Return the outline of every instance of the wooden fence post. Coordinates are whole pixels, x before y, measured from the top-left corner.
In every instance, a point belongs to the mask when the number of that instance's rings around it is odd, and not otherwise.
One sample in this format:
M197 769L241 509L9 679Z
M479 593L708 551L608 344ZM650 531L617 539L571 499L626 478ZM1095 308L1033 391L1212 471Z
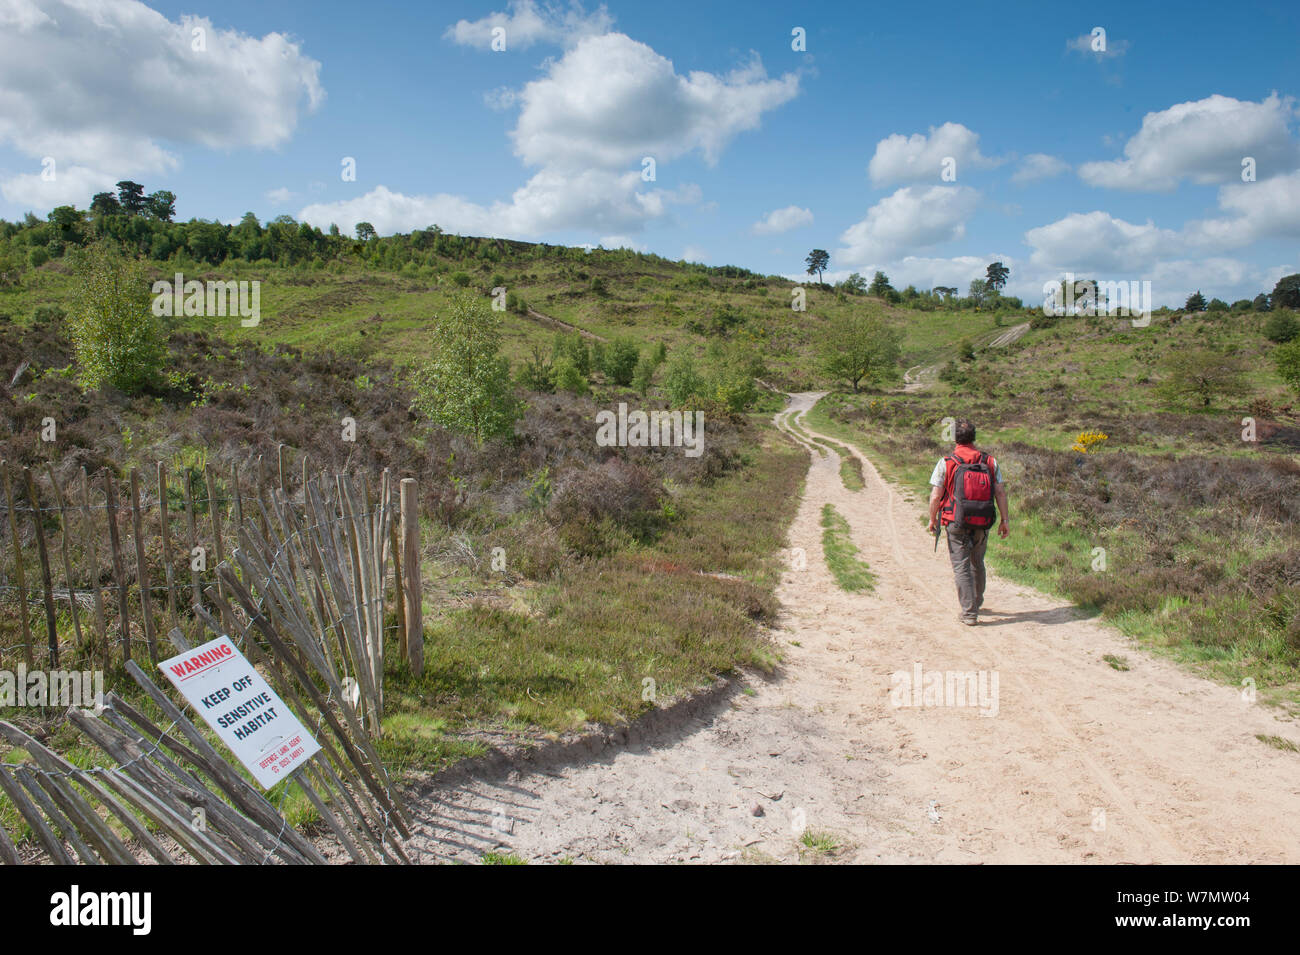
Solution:
M60 488L52 466L47 463L47 472L60 514L61 528L61 552L69 598L71 615L78 648L83 645L84 640L79 618L79 613L68 546L69 526L69 517L63 493Z
M59 656L56 617L53 596L53 585L39 501L36 493L34 480L30 468L24 466L23 471L28 498L32 507L35 535L42 578L43 594L43 602L46 616L48 657L51 669L57 669Z
M170 538L168 501L168 484L166 468L164 462L158 461L156 466L159 500L159 513L161 541L165 578L168 593L167 598L170 626L171 630L179 628L173 560Z
M151 662L156 664L158 660L156 637L152 615L152 606L151 583L149 576L144 544L138 469L133 467L130 471L130 480L133 538L142 611L142 623Z
M108 642L97 551L95 540L95 530L90 501L88 476L85 467L81 468L82 522L82 533L85 545L85 558L89 565L89 580L92 590L96 624L102 650L104 669L108 668Z
M9 471L7 462L0 460L0 472L3 472L3 483L13 552L14 556L19 608L25 663L29 668L34 665L32 640L29 626L25 575Z
M424 660L420 561L419 556L419 521L417 483L413 478L403 478L400 483L400 513L402 528L402 594L406 631L406 647L410 666L417 677L422 675Z
M118 601L118 606L124 661L132 660L126 580L121 551L120 536L117 521L119 506L115 484L110 469L105 467L103 474L106 499L106 513L108 522L110 547Z
M400 513L399 520L389 520L389 547L393 560L393 576L395 599L394 603L397 622L399 653L400 658L404 660L408 659L406 619L403 595L404 589L400 537ZM391 496L391 487L387 490ZM390 499L388 506L392 507Z
M190 568L192 599L192 604L197 605L201 604L201 597L199 573L194 566L194 550L199 547L197 525L191 487L192 471L187 468L183 474L183 493L189 539L186 558Z
M209 514L214 541L216 561L216 566L220 565L225 559L222 534L220 510L216 494L216 486L211 467L205 464L204 475L208 497ZM219 576L216 584L218 593L225 594Z

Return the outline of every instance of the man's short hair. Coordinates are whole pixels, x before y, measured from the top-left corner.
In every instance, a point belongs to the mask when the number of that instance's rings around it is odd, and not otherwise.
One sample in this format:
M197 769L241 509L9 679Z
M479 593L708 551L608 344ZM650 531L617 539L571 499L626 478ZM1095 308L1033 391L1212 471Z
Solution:
M973 423L968 419L963 418L957 421L954 432L956 444L973 444L976 436L976 429Z

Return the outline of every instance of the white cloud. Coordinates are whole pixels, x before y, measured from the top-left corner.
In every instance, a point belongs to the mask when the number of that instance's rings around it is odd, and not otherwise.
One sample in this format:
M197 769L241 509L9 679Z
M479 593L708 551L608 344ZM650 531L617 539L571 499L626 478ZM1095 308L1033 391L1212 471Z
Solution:
M964 237L966 220L973 214L979 200L979 192L967 186L933 186L926 189L916 185L901 188L869 209L865 218L847 229L839 238L843 246L838 252L839 259L852 266L865 266L900 258L913 250L922 249Z
M893 287L901 291L911 284L922 292L938 286L955 287L964 295L971 279L984 277L988 263L1001 260L1015 271L1013 259L1004 255L942 257L906 256L896 260L875 263L865 273L860 269L846 268L826 271L824 278L831 284L846 280L851 273L857 272L870 281L875 270L884 271ZM806 280L806 272L787 276L796 281Z
M503 233L490 227L491 210L452 195L408 196L381 185L360 197L336 202L312 204L302 209L296 218L324 229L330 223L336 223L347 233L356 222L367 221L374 225L380 234L404 232L434 224L441 225L447 232L497 236Z
M776 234L812 224L814 217L810 210L792 205L780 209L774 210L761 220L753 224L750 231L756 235L763 235Z
M266 199L276 205L282 205L287 202L297 194L285 187L280 187L267 191L265 194Z
M558 60L548 62L544 76L527 84L516 97L522 108L513 135L516 153L527 163L541 168L506 201L484 206L451 195L409 196L380 187L357 199L309 206L300 215L311 223L369 220L382 232L415 228L435 222L446 229L495 236L534 236L560 229L578 229L599 234L624 235L638 232L649 221L667 216L671 205L699 202L700 188L688 184L673 190L655 188L641 179L642 156L652 155L658 163L696 151L712 164L735 135L758 126L763 113L798 94L798 78L791 73L779 80L769 79L757 59L725 76L696 71L682 77L670 61L621 33L584 38Z
M1134 224L1099 211L1083 214L1073 213L1055 222L1025 232L1025 241L1033 250L1030 262L1043 266L1060 267L1078 272L1115 273L1147 268L1162 258L1182 252L1182 239L1176 231L1158 228L1150 219L1144 224Z
M588 15L580 4L574 1L566 10L556 6L539 4L531 0L512 0L507 6L509 12L494 12L476 21L461 20L447 29L443 37L461 45L491 50L496 28L504 29L505 50L526 49L536 44L569 46L586 36L608 32L614 21L603 4Z
M709 164L715 163L726 145L740 132L758 128L763 113L791 100L798 92L798 76L788 73L780 79L769 79L756 56L746 66L723 76L695 70L684 76L677 73L672 62L645 45L620 33L583 39L539 79L529 82L517 96L523 106L513 136L516 152L525 163L572 167L626 168L651 155L658 163L697 150Z
M928 135L917 133L909 137L901 134L894 134L878 142L868 168L868 175L875 186L887 186L904 182L939 181L946 158L955 160L957 175L967 166L978 168L996 165L1001 161L983 156L979 150L979 136L963 125L949 122L937 128L931 127Z
M636 242L625 236L619 235L601 236L599 244L606 249L621 249L625 248L638 252L644 253L649 251L648 247L642 243Z
M1290 173L1255 182L1226 185L1219 190L1218 206L1230 216L1188 223L1185 230L1187 241L1193 247L1223 250L1242 247L1264 239L1300 239L1300 169Z
M1168 260L1157 263L1151 268L1149 276L1156 305L1182 306L1192 291L1203 289L1207 297L1225 297L1229 302L1242 297L1253 297L1264 289L1265 275L1257 265L1226 257L1211 257L1197 260Z
M991 254L986 256L962 256L939 258L908 256L896 263L891 264L892 271L887 272L895 288L902 289L911 284L921 290L928 290L937 286L956 287L962 295L966 295L970 281L985 278L988 263L1001 260L1014 274L1017 268L1015 261L1010 256Z
M42 178L42 172L22 173L9 177L0 183L0 194L8 201L33 209L49 209L61 205L76 205L85 209L94 193L113 189L116 182L122 177L94 168L78 164L64 165L56 159L53 179ZM32 166L39 169L42 165L34 160ZM161 168L170 168L170 163L164 163Z
M1209 255L1213 261L1227 261L1221 254L1270 239L1300 239L1300 170L1267 180L1223 186L1219 191L1218 206L1226 215L1216 218L1187 222L1180 230L1161 228L1149 220L1143 224L1134 224L1099 210L1084 214L1075 213L1025 233L1025 241L1032 248L1031 261L1039 265L1059 267L1075 271L1113 272L1150 271L1195 255Z
M38 26L45 24L53 23L50 17L45 13L31 0L9 0L0 7L0 27L9 28L26 31Z
M709 259L709 253L700 247L692 245L687 245L683 251L682 256L682 260L688 262L707 263Z
M494 111L507 111L515 105L518 93L512 88L500 86L483 94L484 104Z
M1090 33L1080 35L1066 41L1066 50L1077 52L1100 59L1116 58L1124 55L1130 46L1128 39L1112 40L1108 33L1105 37L1105 49L1094 49L1095 39Z
M357 198L337 202L312 204L302 209L297 218L323 228L331 222L371 221L380 234L404 232L436 223L446 231L486 236L532 238L554 231L569 229L604 232L616 235L641 229L646 222L666 216L673 205L691 203L698 197L698 187L687 186L677 190L637 191L642 182L636 170L619 174L596 169L576 173L542 170L512 194L510 201L482 205L451 194L408 195L380 186Z
M102 3L79 0L42 0L39 7L25 0L6 0L0 9L0 141L35 159L51 155L58 163L58 179L43 184L37 175L19 175L0 184L7 201L43 206L52 200L88 203L91 192L111 186L119 179L167 172L179 163L174 146L193 145L222 149L279 146L291 136L302 108L315 109L325 96L318 78L320 63L303 55L298 45L278 32L258 38L214 27L208 19L183 15L176 23L135 0ZM207 49L194 50L198 29Z
M1043 304L1045 283L1059 281L1066 272L1073 272L1077 279L1093 278L1103 281L1150 280L1154 306L1181 307L1188 295L1199 287L1207 297L1216 295L1230 302L1240 298L1252 298L1262 290L1269 290L1282 275L1297 272L1297 264L1265 268L1228 257L1184 258L1159 261L1141 269L1103 270L1076 264L1043 267L994 250L985 254L948 257L909 256L877 264L863 273L869 281L873 269L884 271L894 288L901 290L911 284L922 292L940 286L957 288L960 295L966 295L971 281L984 278L989 262L1000 261L1010 269L1010 278L1003 294L1019 297L1026 306L1033 308ZM845 268L825 272L826 281L834 283L847 278L850 270ZM796 282L806 281L806 275L800 273L785 276Z
M1043 180L1057 176L1070 169L1070 165L1057 157L1041 153L1034 153L1024 157L1015 173L1011 177L1012 182L1025 183Z
M1089 185L1120 189L1162 191L1173 190L1183 178L1199 184L1224 183L1240 179L1243 157L1254 157L1260 178L1295 167L1299 154L1288 128L1296 113L1294 99L1273 94L1261 102L1242 101L1216 94L1198 101L1177 104L1163 111L1146 114L1140 130L1124 146L1124 159L1081 164L1078 175Z

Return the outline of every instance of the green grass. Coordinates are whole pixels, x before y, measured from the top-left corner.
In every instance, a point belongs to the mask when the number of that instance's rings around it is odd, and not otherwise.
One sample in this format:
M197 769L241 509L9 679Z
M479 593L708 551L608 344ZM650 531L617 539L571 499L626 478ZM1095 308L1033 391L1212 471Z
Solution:
M630 258L595 250L578 257L506 258L495 262L434 257L432 264L392 271L349 257L328 263L285 265L229 259L218 266L182 261L150 262L155 275L169 279L179 270L188 278L261 281L261 322L256 328L243 328L237 319L182 317L171 321L177 329L199 330L268 347L283 343L309 349L330 348L359 358L382 357L404 367L427 355L431 321L454 295L464 292L450 277L461 270L470 275L469 293L484 294L496 272L504 276L506 287L539 313L605 339L628 336L642 346L659 344L701 353L710 342L742 343L762 353L767 364L766 381L797 391L821 385L817 351L829 320L866 310L881 316L903 335L906 365L935 362L947 357L963 337L987 337L1000 331L992 313L963 310L916 311L873 299L806 285L807 311L796 313L790 309L792 282L779 277L728 278L704 275L683 264L639 256ZM17 288L0 290L0 310L25 323L39 304L71 308L74 284L67 262L60 259L25 273ZM548 349L556 328L522 313L504 312L503 349L512 362L519 363L536 344ZM738 322L722 329L715 322L720 315L740 316ZM601 276L608 291L603 295L591 291L591 279ZM1006 327L1020 320L1019 313L1004 319Z
M829 832L808 830L801 835L799 840L801 851L806 850L818 856L828 856L833 855L843 847L838 838Z
M481 858L481 864L486 865L529 865L528 861L516 855L508 853L489 852L483 854Z
M861 461L844 445L834 442L825 442L840 456L840 474L842 483L846 490L853 491L860 491L865 487L863 467Z
M1266 734L1256 734L1256 738L1262 742L1274 748L1287 752L1300 752L1300 747L1294 742L1290 740L1279 736Z
M676 500L677 519L652 543L628 546L607 557L574 564L546 583L522 582L509 593L455 607L425 601L425 671L418 680L400 663L387 674L387 710L380 752L393 770L438 769L483 751L484 739L526 743L542 734L581 731L590 723L621 723L700 689L716 675L744 666L771 669L777 661L774 647L761 635L758 624L776 615L774 592L782 570L780 552L798 504L807 458L766 426L748 464L706 486L683 489ZM442 587L474 594L492 582L467 576L454 583L433 580L446 571L428 561L426 594ZM643 700L646 679L654 680L655 700Z
M875 579L866 563L857 556L859 552L851 539L851 529L846 519L828 503L823 506L821 523L824 530L822 537L823 550L827 565L840 588L848 592L869 592L874 589Z

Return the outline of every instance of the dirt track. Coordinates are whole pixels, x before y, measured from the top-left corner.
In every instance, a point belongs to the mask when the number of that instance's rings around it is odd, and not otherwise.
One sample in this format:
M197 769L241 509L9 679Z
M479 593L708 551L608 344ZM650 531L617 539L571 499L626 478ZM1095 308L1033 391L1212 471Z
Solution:
M412 796L422 830L415 841L424 861L474 860L493 848L534 861L647 862L792 861L992 863L1300 862L1300 757L1259 742L1256 733L1300 740L1300 730L1267 708L1136 649L1110 628L1081 618L1063 602L991 577L980 627L959 625L950 571L942 546L937 556L919 520L920 509L883 481L864 457L865 489L845 491L834 454L813 455L803 502L790 531L791 565L779 588L785 616L773 636L785 660L779 675L732 681L629 730L543 751L531 760L481 762L424 782ZM932 705L896 707L890 700L894 673L911 674L919 662L923 672L974 671L997 676L996 707ZM837 589L821 557L819 512L829 501L850 521L856 543L878 579L874 594L850 595ZM797 832L831 833L841 848L829 855L802 848ZM818 397L802 393L776 419L787 431ZM1131 670L1116 671L1101 659L1108 652L1126 657Z

